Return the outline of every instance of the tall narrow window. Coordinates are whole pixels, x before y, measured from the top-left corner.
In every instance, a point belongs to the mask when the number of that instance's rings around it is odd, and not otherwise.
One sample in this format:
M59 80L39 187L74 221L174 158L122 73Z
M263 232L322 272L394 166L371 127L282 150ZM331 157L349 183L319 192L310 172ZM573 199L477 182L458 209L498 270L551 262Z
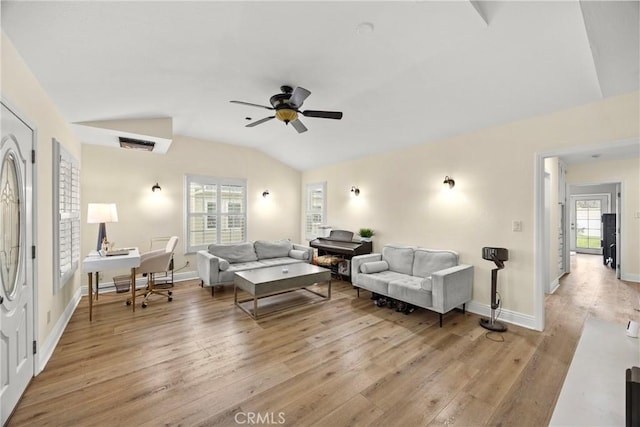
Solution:
M188 253L203 249L213 243L235 243L245 241L247 237L246 228L246 181L242 180L197 176L186 176L185 201L186 210L185 223Z
M54 275L54 293L61 289L78 268L80 257L80 173L77 160L55 139L53 140L54 163L53 167L54 223L53 231L54 237Z
M306 240L312 240L317 237L320 233L319 227L326 222L326 182L321 183L306 184L305 199L305 236Z

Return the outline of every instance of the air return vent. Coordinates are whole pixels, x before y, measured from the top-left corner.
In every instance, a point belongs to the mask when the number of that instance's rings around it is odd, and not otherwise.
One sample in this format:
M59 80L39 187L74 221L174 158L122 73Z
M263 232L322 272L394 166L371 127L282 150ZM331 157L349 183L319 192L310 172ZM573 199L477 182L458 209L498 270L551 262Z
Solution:
M119 137L120 148L132 149L146 151L153 151L155 144L156 143L152 141L142 140L124 137Z

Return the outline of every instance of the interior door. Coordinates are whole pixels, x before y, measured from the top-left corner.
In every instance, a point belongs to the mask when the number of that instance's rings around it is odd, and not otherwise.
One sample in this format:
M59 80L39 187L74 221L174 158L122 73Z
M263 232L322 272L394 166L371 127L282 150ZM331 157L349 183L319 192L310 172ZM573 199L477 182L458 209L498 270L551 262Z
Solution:
M32 173L31 152L33 145L33 130L28 126L2 102L1 113L0 168L0 359L0 417L3 425L5 424L34 374L33 338L34 334L33 317L34 301L33 286L33 264L28 249L32 244Z
M609 195L571 195L571 249L577 252L593 254L602 254L601 240L602 238L602 230L601 217L603 213L609 213Z

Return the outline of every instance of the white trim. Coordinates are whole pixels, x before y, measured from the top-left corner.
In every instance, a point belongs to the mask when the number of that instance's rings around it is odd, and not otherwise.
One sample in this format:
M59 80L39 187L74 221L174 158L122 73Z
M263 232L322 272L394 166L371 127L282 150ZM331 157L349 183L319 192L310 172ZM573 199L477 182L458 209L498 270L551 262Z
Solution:
M634 274L622 273L621 276L621 280L633 282L640 283L640 274Z
M62 314L44 341L39 347L36 354L37 356L37 370L34 375L38 375L44 369L48 361L52 355L68 324L81 299L81 289L77 289L72 298Z
M545 273L550 268L549 263L548 248L545 248L544 227L545 212L544 199L544 190L545 186L544 179L544 158L549 157L536 152L534 163L534 252L534 287L533 292L534 312L532 329L543 331L545 324L545 290L548 284L544 283Z
M534 316L513 311L506 309L501 309L498 320L515 325L524 327L530 329L536 330L536 320ZM490 317L491 309L489 305L483 304L473 301L466 304L466 310L472 313L487 317Z
M550 283L549 289L550 289L549 293L552 294L559 288L559 278L556 279Z

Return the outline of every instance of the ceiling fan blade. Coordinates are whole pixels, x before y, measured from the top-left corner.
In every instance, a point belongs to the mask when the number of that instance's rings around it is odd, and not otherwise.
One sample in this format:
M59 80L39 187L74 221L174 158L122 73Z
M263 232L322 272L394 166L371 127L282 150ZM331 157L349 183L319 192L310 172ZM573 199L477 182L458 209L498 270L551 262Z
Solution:
M248 124L244 127L253 127L260 124L275 118L275 116L269 116L271 117L266 117L264 118Z
M274 110L274 108L258 104L257 104L241 101L232 100L229 102L233 103L251 106L262 108L270 110Z
M295 120L290 122L291 125L295 128L298 133L302 133L306 131L307 131L307 129L305 125L298 119Z
M324 118L340 120L342 118L343 114L342 112L326 111L308 110L307 110L300 112L306 117L311 117Z
M297 108L301 107L304 101L311 93L311 92L306 89L303 88L298 86L294 90L290 98L289 99L289 103L293 106Z

